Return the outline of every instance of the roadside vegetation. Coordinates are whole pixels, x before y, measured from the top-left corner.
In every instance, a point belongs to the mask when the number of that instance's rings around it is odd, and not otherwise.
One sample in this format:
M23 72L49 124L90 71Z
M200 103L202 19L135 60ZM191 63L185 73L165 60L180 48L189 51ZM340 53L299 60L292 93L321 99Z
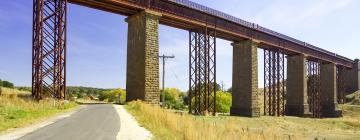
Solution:
M68 103L60 101L50 100L42 100L38 102L32 99L30 91L19 90L14 88L13 86L10 87L0 87L1 94L0 95L0 133L5 131L11 128L16 128L25 126L61 112L68 110L76 106L77 104L73 102L68 102Z
M229 111L231 104L231 88L227 91L217 91L216 108L219 116L194 116L187 113L188 107L187 103L189 99L186 92L181 92L180 90L172 88L165 89L166 109L161 108L157 106L148 105L140 101L131 102L127 104L126 109L137 119L140 124L150 130L154 135L156 139L178 139L195 140L204 139L208 140L227 139L315 139L360 139L360 106L358 106L360 99L360 91L354 93L347 96L347 104L338 106L343 112L343 117L339 118L329 118L319 119L295 117L291 117L287 116L283 117L262 116L258 118L237 117L229 116ZM261 109L263 113L263 89L259 89L259 94Z
M126 100L126 93L124 89L119 89L121 88L115 89L103 89L99 88L83 87L67 87L67 99L72 101L76 101L80 103L115 103L124 104Z
M346 105L340 107L345 110L344 112L344 117L340 118L313 119L309 118L289 117L274 117L264 116L257 118L238 117L226 116L195 116L162 109L160 107L146 104L138 101L128 103L126 108L137 120L140 124L151 131L154 135L155 139L168 140L178 139L181 140L195 140L242 139L262 139L266 140L277 139L354 139L360 139L360 108Z
M357 91L353 93L346 96L346 102L348 102L348 104L355 105L360 105L360 90L358 91Z

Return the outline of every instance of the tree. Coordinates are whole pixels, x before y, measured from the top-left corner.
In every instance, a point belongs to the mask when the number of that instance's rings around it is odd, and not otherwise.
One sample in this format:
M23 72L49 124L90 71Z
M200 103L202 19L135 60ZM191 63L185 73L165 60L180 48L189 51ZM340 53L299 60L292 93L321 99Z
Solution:
M183 100L186 95L178 89L174 88L166 88L164 92L165 92L165 106L172 109L183 109L185 108L184 101L185 100Z
M0 87L4 86L3 85L3 83L1 79L0 80Z
M227 91L227 92L232 93L232 87L230 87Z
M2 86L5 87L10 88L14 88L14 84L8 81L2 81Z
M99 98L100 101L102 101L106 99L109 101L107 102L112 102L117 101L117 100L119 97L120 95L120 103L122 104L126 102L125 99L126 101L126 92L122 89L113 89L115 90L110 90L104 91L100 94L98 98Z
M230 112L231 103L232 99L231 93L227 92L218 91L217 93L216 91L216 110L217 112L226 113Z

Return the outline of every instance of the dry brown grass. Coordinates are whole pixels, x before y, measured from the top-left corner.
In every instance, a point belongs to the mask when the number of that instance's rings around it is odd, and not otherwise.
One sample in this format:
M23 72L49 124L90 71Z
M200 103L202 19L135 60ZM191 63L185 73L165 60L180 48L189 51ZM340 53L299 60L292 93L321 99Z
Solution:
M138 121L153 132L155 136L155 139L166 139L197 140L208 140L231 139L264 139L268 140L275 139L279 139L284 136L282 136L277 133L276 128L272 128L264 130L253 129L248 127L240 127L236 122L232 123L233 120L228 120L223 117L218 117L219 120L215 120L214 118L210 117L195 117L190 115L184 114L179 114L167 111L155 106L148 105L138 101L135 102L131 102L127 107L129 111L133 114ZM292 139L299 139L294 135L288 137ZM224 121L230 121L225 123Z
M126 107L129 112L134 115L138 122L148 129L155 135L155 139L169 139L196 140L217 140L222 139L226 140L251 139L304 139L360 139L360 109L351 109L353 112L345 111L343 118L337 118L317 119L293 117L275 117L263 116L258 118L236 117L229 116L205 117L176 113L172 111L164 110L156 106L148 105L138 101L129 103ZM342 106L346 111L349 106Z

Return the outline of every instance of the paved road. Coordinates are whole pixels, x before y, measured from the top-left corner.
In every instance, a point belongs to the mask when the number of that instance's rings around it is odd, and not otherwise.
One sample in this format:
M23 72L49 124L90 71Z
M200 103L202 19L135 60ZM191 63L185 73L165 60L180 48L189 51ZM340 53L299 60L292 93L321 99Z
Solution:
M120 123L119 116L112 105L101 104L103 105L89 105L83 109L79 111L67 118L66 118L48 126L46 126L25 136L20 138L20 140L115 140L120 128Z

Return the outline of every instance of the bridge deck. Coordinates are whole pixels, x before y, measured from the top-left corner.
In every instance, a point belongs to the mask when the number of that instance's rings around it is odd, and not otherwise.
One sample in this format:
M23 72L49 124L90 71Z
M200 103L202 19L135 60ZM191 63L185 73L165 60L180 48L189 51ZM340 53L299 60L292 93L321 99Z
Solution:
M77 4L122 15L129 16L146 9L151 9L159 12L163 15L160 19L160 23L166 25L186 30L192 30L201 29L205 27L216 30L217 32L217 37L227 40L236 41L247 39L253 39L258 41L261 43L260 48L280 48L284 49L287 55L303 54L307 55L310 59L317 59L329 62L334 62L335 64L345 66L349 68L352 68L354 61L345 57L336 54L314 46L308 43L303 42L260 26L256 24L245 21L221 12L186 0L67 0L71 3Z

